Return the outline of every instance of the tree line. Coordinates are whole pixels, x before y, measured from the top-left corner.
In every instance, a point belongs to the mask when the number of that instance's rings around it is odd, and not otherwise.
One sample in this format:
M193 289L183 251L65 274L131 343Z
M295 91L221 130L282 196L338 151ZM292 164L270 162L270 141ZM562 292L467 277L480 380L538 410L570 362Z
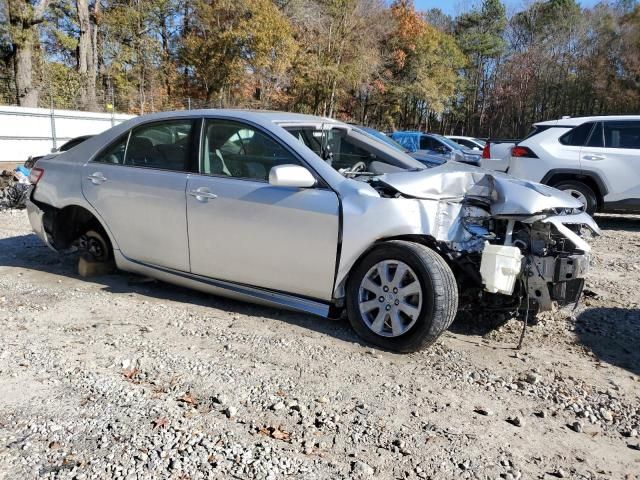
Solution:
M222 0L0 0L0 102L29 106L59 106L99 111L117 110L140 114L159 110L207 107L227 107L281 109L334 117L383 129L415 129L489 137L522 137L534 122L569 115L640 113L640 7L635 0L606 0L591 8L582 8L576 0L537 0L510 16L501 0L478 0L473 8L454 18L437 9L419 12L410 0Z

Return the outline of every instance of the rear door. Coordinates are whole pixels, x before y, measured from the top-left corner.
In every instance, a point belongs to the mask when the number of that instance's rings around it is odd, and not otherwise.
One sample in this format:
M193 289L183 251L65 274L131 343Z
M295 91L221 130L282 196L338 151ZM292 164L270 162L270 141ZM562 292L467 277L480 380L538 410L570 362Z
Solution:
M109 146L83 167L82 186L84 196L96 210L115 239L122 254L132 260L183 271L189 271L188 241L187 236L185 191L190 168L190 159L194 146L195 121L191 118L150 123L138 126Z
M600 123L586 146L582 149L581 160L583 169L597 173L605 182L609 193L604 197L605 203L640 200L640 121L634 120L607 120Z
M204 126L201 147L200 175L189 177L187 188L187 209L191 265L191 272L207 277L325 300L331 299L335 272L339 230L339 204L337 194L320 183L317 187L305 189L273 186L268 183L269 170L274 166L284 164L303 164L296 156L270 135L256 127L242 122L223 119L207 119Z

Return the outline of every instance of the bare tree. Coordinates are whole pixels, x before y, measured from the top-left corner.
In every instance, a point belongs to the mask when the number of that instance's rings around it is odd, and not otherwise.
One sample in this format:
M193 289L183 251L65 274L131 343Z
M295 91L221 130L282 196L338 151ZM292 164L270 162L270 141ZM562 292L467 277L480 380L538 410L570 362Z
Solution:
M80 94L81 98L80 100L83 107L89 110L97 110L96 88L96 84L98 69L98 38L97 34L100 11L100 1L96 0L91 11L88 0L77 0L76 3L79 27L78 58L77 70L81 77L82 85Z
M51 0L39 0L34 6L27 0L8 0L8 11L15 77L16 101L20 106L31 107L38 107L39 89L33 82L33 52L38 43L37 32L37 27L44 19L44 15Z

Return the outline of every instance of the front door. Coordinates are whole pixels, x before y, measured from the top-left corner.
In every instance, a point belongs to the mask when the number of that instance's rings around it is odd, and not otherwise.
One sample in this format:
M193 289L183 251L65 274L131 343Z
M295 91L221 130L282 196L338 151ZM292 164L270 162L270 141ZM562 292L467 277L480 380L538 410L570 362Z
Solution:
M141 262L189 272L189 263L185 197L194 124L192 119L156 122L137 127L103 151L93 160L83 167L82 188L85 197L98 213L111 233L122 254L129 259Z
M283 164L301 164L297 157L267 134L252 126L236 121L210 119L205 121L201 150L200 175L190 176L187 186L187 212L191 267L193 273L217 279L325 300L331 300L335 269L339 230L339 203L335 192L322 186L305 189L272 186L267 182L271 167Z
M636 206L640 203L640 183L638 179L640 172L640 121L634 120L607 120L598 124L597 135L593 134L588 145L583 148L581 156L582 167L585 171L594 172L607 181L608 194L604 197L605 204L615 205L616 202L622 202L617 207L623 207L625 203Z

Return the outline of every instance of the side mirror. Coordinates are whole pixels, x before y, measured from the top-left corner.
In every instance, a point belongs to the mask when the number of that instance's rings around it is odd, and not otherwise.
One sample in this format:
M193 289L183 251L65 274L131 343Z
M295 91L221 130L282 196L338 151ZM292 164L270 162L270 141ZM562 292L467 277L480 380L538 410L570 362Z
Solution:
M58 148L55 148L55 147L51 149L51 153L55 153L58 152Z
M305 188L312 187L316 184L316 180L309 170L299 165L285 164L287 165L279 165L272 168L269 174L269 183L274 186L290 187Z

